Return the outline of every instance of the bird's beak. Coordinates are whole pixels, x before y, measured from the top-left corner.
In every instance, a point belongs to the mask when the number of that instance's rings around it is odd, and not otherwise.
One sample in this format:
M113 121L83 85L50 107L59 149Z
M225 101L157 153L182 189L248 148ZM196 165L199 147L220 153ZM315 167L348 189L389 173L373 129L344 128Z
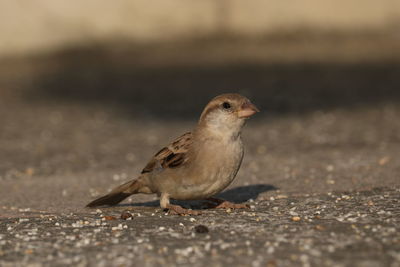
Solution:
M249 101L245 103L241 106L241 108L238 112L238 117L241 118L247 118L253 115L258 112L260 112L258 108L253 104Z

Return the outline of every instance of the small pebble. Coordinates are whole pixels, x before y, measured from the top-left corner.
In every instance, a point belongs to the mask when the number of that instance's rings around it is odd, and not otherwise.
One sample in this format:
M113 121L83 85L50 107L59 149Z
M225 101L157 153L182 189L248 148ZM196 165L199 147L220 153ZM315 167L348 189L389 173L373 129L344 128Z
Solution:
M381 158L378 162L378 164L382 166L387 164L389 162L390 158L386 156L386 157Z
M196 233L201 233L199 234L208 233L209 231L209 230L206 226L202 225L196 225L194 229Z
M294 216L293 218L292 216L292 221L297 222L301 220L302 219L298 216Z
M330 184L335 184L335 180L331 179L329 179L325 181L327 182L325 183Z
M104 216L104 219L107 220L116 220L117 218L113 216Z
M112 227L111 230L113 231L122 230L123 229L123 225L121 224L120 224L116 227Z
M133 215L128 211L124 211L123 213L122 211L120 218L124 220L128 220L128 219L133 217Z

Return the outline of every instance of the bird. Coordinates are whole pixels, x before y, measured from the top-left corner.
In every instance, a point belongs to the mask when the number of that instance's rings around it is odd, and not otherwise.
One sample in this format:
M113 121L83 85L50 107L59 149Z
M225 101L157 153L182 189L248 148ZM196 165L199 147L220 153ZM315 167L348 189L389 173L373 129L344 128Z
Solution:
M206 199L214 203L216 208L246 208L246 205L233 203L213 197L230 185L236 176L242 162L244 154L244 148L241 137L241 132L246 120L260 110L247 98L237 93L229 93L216 96L206 106L193 130L182 135L156 153L145 166L138 177L119 186L106 195L96 199L89 203L87 207L111 206L116 205L129 196L140 193L149 194L158 194L160 201L160 207L173 214L184 215L197 215L201 212L170 203L170 199L179 200L191 200Z

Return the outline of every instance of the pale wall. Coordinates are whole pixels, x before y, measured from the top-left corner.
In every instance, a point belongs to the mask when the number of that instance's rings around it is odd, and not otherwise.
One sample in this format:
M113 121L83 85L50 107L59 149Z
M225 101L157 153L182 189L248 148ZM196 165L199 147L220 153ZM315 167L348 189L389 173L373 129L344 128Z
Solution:
M158 0L85 0L81 1L61 0L0 0L0 56L32 53L61 48L71 44L110 40L120 38L141 42L173 40L180 38L188 38L204 35L217 34L222 31L240 35L266 35L282 31L291 31L299 29L344 31L348 32L370 30L377 31L400 25L400 0Z

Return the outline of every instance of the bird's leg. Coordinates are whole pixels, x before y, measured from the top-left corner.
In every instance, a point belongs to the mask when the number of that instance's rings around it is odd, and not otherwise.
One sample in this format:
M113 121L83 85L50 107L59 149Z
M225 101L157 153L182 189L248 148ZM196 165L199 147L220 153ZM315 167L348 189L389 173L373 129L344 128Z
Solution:
M186 209L178 205L176 205L170 204L169 194L161 194L160 203L161 208L170 210L169 211L169 214L180 215L197 215L202 214L198 211L195 211L190 209Z
M246 209L250 207L246 204L238 204L227 201L222 199L216 198L207 198L206 200L216 203L215 204L212 208L227 209L231 208L232 209Z

